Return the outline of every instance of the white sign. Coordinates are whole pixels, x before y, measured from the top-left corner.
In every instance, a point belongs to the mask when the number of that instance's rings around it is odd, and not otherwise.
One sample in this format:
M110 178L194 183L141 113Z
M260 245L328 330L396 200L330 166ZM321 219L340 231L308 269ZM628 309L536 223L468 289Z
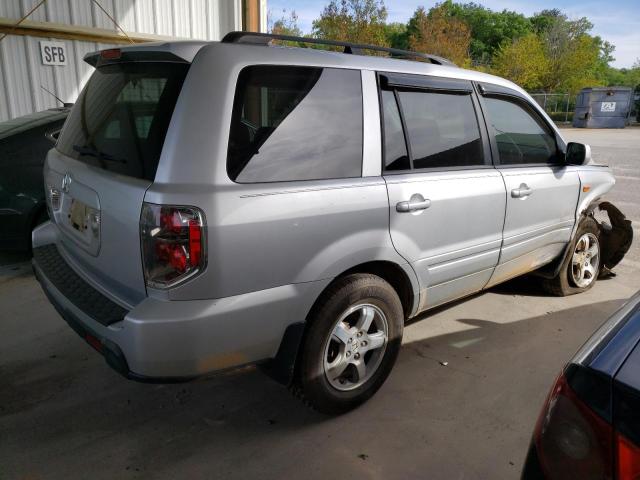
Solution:
M66 45L62 42L40 41L40 45L41 57L43 65L67 65Z
M615 112L616 106L616 102L602 102L601 107L601 112Z

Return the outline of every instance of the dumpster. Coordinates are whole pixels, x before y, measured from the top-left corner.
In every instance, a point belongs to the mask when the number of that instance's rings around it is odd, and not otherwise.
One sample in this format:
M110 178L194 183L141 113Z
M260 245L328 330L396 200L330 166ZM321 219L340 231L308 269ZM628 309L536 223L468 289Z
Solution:
M628 87L594 87L582 89L578 95L576 101L576 106L573 118L573 126L580 128L623 128L628 125L633 94L632 89Z

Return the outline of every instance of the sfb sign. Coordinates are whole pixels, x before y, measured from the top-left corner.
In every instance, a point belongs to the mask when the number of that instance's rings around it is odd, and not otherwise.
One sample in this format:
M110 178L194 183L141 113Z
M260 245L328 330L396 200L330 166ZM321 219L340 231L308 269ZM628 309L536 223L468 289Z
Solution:
M43 65L66 65L67 61L66 48L64 43L62 42L40 41L41 56Z

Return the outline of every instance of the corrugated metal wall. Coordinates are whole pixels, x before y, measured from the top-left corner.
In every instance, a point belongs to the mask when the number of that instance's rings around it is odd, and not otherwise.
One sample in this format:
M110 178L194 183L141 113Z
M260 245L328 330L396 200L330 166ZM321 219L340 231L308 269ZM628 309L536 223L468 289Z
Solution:
M81 60L86 53L111 46L92 42L50 39L65 43L69 63L65 66L48 66L41 63L39 41L49 39L23 36L9 35L0 42L0 121L12 118L59 105L52 96L39 87L44 86L66 102L74 102L93 69ZM100 5L115 18L125 31L208 40L219 40L226 32L242 29L242 0L99 0ZM80 25L115 30L113 23L91 0L49 0L32 14L28 19L71 25ZM36 4L39 0L0 0L0 17L20 19Z

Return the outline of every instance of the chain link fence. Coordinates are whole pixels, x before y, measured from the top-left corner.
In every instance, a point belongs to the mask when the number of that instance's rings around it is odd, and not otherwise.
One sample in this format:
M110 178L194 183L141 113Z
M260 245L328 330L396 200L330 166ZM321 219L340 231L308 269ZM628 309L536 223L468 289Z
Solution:
M529 93L533 98L547 113L556 123L571 123L573 119L577 95L568 93ZM635 124L640 123L640 85L633 96L631 109L629 117L630 123Z
M576 95L572 95L568 93L531 93L531 95L534 99L547 113L556 123L569 123L572 121L575 108Z

